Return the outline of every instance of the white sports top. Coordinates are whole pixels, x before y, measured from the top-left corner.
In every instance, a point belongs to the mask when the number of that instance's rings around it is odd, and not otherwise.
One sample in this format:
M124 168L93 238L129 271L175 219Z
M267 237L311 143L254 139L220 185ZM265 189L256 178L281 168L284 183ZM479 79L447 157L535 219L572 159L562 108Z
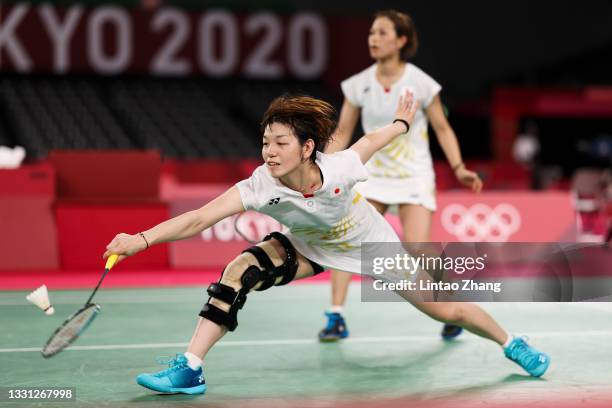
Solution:
M248 179L236 183L245 209L257 211L269 215L287 227L290 232L287 236L299 252L307 258L318 263L322 266L360 274L361 242L399 242L398 237L385 219L357 192L353 188L356 183L367 179L368 174L358 155L355 151L348 149L332 154L316 153L316 163L323 174L323 186L311 195L305 195L287 187L270 175L265 165L259 166Z
M417 176L434 177L432 160L429 148L428 131L428 121L424 110L441 90L441 85L419 68L411 63L407 63L403 75L387 92L376 78L376 64L348 78L340 84L345 97L351 104L361 108L361 121L363 129L367 133L375 130L392 122L399 97L405 90L410 90L420 105L410 130L407 134L400 135L382 149L375 153L366 165L370 175L375 177L394 178L402 179Z

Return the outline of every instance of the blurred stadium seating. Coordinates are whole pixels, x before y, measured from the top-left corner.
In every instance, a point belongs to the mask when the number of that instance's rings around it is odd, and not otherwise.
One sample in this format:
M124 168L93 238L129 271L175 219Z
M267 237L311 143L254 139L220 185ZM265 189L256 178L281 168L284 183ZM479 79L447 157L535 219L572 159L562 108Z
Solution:
M139 77L126 77L118 79L87 77L28 77L0 76L0 105L5 112L0 121L0 145L21 145L25 147L30 159L44 159L52 149L158 149L165 158L192 159L255 157L259 155L259 120L272 99L286 92L297 92L330 99L318 84L259 81L214 81L197 78L170 79ZM7 127L14 130L11 139Z

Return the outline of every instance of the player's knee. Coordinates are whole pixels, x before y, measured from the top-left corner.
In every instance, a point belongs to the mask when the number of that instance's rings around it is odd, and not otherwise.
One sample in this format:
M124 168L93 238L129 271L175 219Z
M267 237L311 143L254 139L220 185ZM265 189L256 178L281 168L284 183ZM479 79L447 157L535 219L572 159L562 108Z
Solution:
M255 265L252 265L247 256L243 253L228 264L224 270L220 279L216 285L222 284L223 286L217 286L221 288L224 286L230 289L237 293L243 288L242 280L245 273L250 268L259 268ZM223 300L212 296L209 303L226 312L230 310L232 302L227 299ZM214 285L210 285L214 287L208 289L214 290L213 291L217 289Z
M288 239L279 233L273 233L264 239L264 241L274 238L282 245L285 261L280 265L275 265L265 251L260 247L256 246L249 248L226 267L219 282L211 284L207 290L209 298L199 315L218 324L226 327L232 332L237 326L237 314L246 301L246 295L252 290L264 291L274 285L284 285L293 280L298 268L296 251Z
M444 315L444 321L447 323L456 324L460 324L464 322L465 318L465 310L464 306L460 303L447 303L443 313Z
M246 254L243 253L228 264L222 274L220 281L223 284L231 287L237 291L242 288L242 284L241 280L245 272L251 265Z
M464 321L465 317L465 309L461 303L438 303L438 307L431 313L431 317L439 321L450 324L460 324Z

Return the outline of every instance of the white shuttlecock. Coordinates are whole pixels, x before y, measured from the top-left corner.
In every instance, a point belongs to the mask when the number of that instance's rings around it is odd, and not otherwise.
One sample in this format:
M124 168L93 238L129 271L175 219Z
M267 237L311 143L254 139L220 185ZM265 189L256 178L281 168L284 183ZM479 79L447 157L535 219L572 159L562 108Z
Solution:
M43 310L46 315L50 315L54 314L54 309L50 302L46 285L43 285L31 293L26 297L27 300L38 307Z

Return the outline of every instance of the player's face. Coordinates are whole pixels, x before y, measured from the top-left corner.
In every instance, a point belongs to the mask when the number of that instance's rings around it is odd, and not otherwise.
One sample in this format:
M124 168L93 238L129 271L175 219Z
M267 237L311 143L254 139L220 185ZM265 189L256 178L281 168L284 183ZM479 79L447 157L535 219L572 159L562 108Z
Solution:
M395 27L392 21L386 17L380 17L375 19L370 29L368 40L369 51L371 58L377 60L386 59L392 57L400 52L401 48L404 44L405 37L398 38L396 34Z
M265 129L263 137L262 156L270 174L276 178L282 177L298 168L302 161L302 148L297 137L294 133L292 128L283 124L273 123Z

